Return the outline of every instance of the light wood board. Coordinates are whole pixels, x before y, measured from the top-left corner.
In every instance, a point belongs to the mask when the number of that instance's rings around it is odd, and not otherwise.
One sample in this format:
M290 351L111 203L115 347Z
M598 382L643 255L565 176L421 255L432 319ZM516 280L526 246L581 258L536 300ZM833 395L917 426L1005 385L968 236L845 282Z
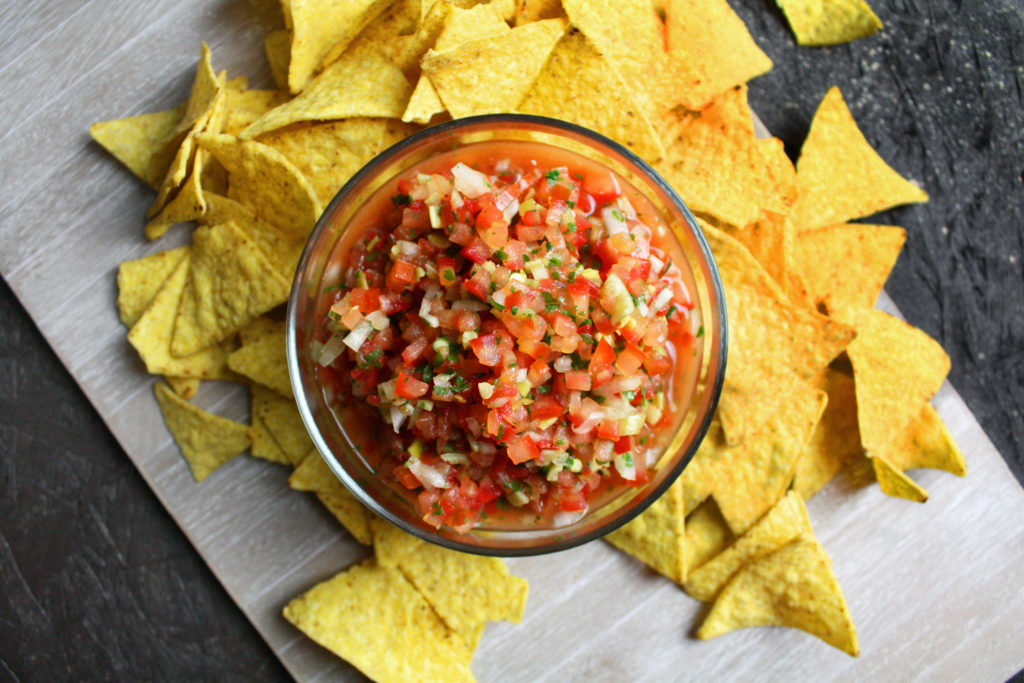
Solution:
M279 616L288 599L366 554L308 495L288 490L284 469L246 457L233 460L201 485L195 484L163 425L144 368L129 347L115 310L117 263L186 242L188 232L179 227L155 245L143 238L143 215L153 195L88 139L90 122L172 107L187 96L201 38L211 44L216 68L250 76L254 86L269 83L261 39L280 22L272 0L193 0L112 3L98 0L55 0L0 5L0 78L5 85L0 108L0 271L142 474L237 603L293 675L303 681L359 678L355 671L304 638ZM750 629L703 643L690 638L703 610L676 587L600 541L553 556L510 560L511 569L531 580L531 595L523 625L489 624L472 668L481 681L785 679L792 680L852 679L1003 680L1024 665L1024 493L955 391L947 384L934 401L965 452L970 472L965 480L929 470L913 475L932 495L925 506L887 498L875 487L852 492L833 484L808 504L816 532L830 554L859 630L863 655L855 660L796 630ZM209 385L198 396L199 405L239 419L245 418L244 401L226 386Z

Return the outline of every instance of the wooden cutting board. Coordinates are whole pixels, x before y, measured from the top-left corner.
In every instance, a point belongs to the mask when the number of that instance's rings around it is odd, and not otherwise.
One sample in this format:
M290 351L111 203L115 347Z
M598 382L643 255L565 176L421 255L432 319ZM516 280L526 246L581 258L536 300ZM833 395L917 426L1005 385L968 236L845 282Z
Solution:
M19 3L0 12L0 66L6 84L0 118L7 124L0 140L0 271L144 477L236 602L297 680L358 679L359 673L303 637L279 616L288 599L367 554L308 495L288 490L285 469L246 457L237 458L197 486L165 429L143 367L127 343L115 309L117 263L188 242L187 230L176 229L156 245L142 235L143 215L152 195L87 138L90 122L172 107L187 96L201 38L211 44L216 68L250 76L255 87L268 82L261 40L277 23L272 2L182 0L174 3L110 3L97 0L56 0L46 3ZM965 480L929 470L914 476L932 495L925 506L885 497L876 487L849 491L838 481L808 503L814 529L830 554L859 630L863 655L854 660L799 631L754 628L702 643L691 638L703 608L671 583L600 541L553 556L510 560L511 570L531 580L531 594L523 624L489 624L472 666L481 681L741 679L836 679L901 678L1002 680L1024 666L1024 590L1018 569L1024 565L1024 493L953 388L947 384L934 401L965 453L970 473ZM247 407L238 389L209 383L196 400L202 407L243 420Z

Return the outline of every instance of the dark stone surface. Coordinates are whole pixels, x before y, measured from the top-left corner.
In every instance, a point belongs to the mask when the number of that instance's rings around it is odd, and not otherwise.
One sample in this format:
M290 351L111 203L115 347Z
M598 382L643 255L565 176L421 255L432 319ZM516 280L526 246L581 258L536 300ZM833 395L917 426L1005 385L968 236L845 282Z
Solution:
M897 170L922 183L933 197L929 205L894 210L871 221L906 226L910 238L887 288L908 319L940 340L953 358L952 380L1016 474L1024 482L1024 50L1024 7L1009 0L870 0L887 27L881 34L849 45L825 49L796 48L781 15L769 0L732 0L735 7L777 66L750 88L754 107L795 158L818 101L833 83L840 86L866 137ZM0 289L0 680L281 680L287 675L178 530L4 284Z

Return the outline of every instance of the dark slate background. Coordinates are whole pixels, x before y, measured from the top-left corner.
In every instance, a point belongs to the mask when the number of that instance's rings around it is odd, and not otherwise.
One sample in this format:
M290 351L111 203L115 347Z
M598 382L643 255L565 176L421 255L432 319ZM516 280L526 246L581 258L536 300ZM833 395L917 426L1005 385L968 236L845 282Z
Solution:
M731 0L776 68L751 86L753 107L795 158L820 98L832 84L839 85L867 138L897 170L921 183L933 197L930 204L895 210L870 220L906 226L910 236L887 288L908 320L940 340L953 359L952 381L1017 476L1024 482L1024 95L1024 6L1013 0L869 0L887 27L879 35L844 46L822 49L796 48L780 12L770 0ZM4 284L0 295L0 680L285 680L287 674L176 527Z

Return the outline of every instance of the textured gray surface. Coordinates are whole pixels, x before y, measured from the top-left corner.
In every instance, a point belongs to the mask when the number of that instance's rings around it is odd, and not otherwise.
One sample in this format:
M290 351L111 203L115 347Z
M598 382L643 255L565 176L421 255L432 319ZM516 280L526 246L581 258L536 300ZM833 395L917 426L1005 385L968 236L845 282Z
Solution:
M819 99L831 84L840 84L866 136L894 166L922 183L934 197L928 206L897 210L877 221L904 225L911 234L888 289L907 319L941 339L953 358L953 382L1020 479L1024 454L1024 244L1024 100L1024 11L1008 2L872 2L888 26L884 34L846 46L822 50L796 49L780 15L764 0L733 2L777 67L752 87L752 100L761 117L795 154ZM4 286L0 300L0 680L189 679L283 679L284 672L161 507Z

